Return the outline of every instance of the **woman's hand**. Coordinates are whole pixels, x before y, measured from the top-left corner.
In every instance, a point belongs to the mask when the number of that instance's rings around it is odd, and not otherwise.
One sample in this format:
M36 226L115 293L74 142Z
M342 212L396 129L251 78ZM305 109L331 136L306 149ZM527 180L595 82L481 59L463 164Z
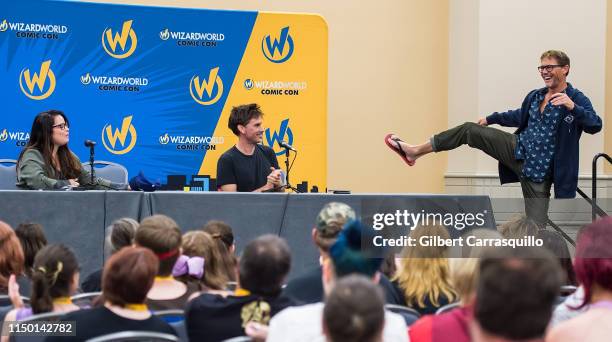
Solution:
M24 305L23 301L19 292L19 286L16 280L16 276L12 273L9 278L8 287L8 295L14 308L20 308L24 307Z
M69 181L71 187L77 187L81 185L78 183L78 179L71 179L67 180Z

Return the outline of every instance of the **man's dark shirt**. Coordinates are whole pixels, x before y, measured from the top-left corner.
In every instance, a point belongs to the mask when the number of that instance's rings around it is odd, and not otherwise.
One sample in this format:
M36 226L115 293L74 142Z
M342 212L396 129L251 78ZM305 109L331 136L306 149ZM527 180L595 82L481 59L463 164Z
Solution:
M243 296L230 295L226 297L218 295L205 293L187 303L185 314L187 331L190 341L197 341L206 342L221 341L234 337L246 335L243 327L246 322L253 321L267 325L270 318L286 308L295 305L294 300L283 295L275 297L264 297L251 294Z
M283 294L300 302L300 304L310 304L324 301L324 291L322 283L322 269L319 265L318 267L310 269L307 273L290 281L283 291ZM379 284L383 290L385 297L386 304L403 305L403 302L392 284L386 276L381 273Z
M217 185L220 189L221 185L236 184L238 192L251 192L267 184L267 177L271 172L270 167L279 168L278 162L274 151L269 147L262 145L256 145L253 155L246 155L241 152L234 146L223 154L219 159L217 165Z

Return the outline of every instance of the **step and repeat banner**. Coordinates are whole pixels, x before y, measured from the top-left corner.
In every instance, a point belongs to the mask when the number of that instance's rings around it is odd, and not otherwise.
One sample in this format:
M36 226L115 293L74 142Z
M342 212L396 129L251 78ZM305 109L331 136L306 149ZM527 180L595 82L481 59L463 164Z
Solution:
M2 96L2 119L0 123L0 159L16 159L28 139L32 122L37 113L51 109L63 110L70 121L70 148L85 162L89 157L89 150L82 144L85 139L96 140L96 159L119 163L127 168L131 177L142 171L148 179L161 182L168 189L215 190L216 166L219 156L236 143L237 139L226 125L232 106L258 102L264 113L264 144L276 150L280 165L284 165L285 155L278 143L285 140L299 151L291 172L291 183L301 191L320 192L326 188L327 132L327 25L319 15L173 8L30 0L2 3L0 14L0 92Z

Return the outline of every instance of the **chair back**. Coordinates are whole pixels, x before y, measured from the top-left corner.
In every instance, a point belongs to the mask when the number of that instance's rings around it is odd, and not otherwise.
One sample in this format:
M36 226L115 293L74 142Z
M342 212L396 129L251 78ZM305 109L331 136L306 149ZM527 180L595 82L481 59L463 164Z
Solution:
M17 175L16 168L17 161L12 159L0 159L0 190L16 190L20 189L16 186L17 179Z
M99 336L85 341L90 342L100 342L123 341L135 341L168 342L178 342L179 340L176 336L168 334L148 331L125 331Z
M119 164L111 162L105 161L94 161L94 166L95 176L98 177L109 180L112 182L117 183L128 184L128 173L127 169L123 166ZM82 165L85 170L90 171L90 163L83 163Z
M102 292L85 292L87 293L83 293L72 296L71 299L73 303L74 304L81 308L88 308L92 306L92 302L102 294Z
M401 315L408 327L418 320L422 316L414 309L409 307L398 305L390 304L386 304L385 307L386 310Z
M7 295L0 295L0 307L5 306L11 306L13 305L9 296ZM30 299L29 297L21 296L22 302L27 305L30 303Z
M170 310L166 310L154 311L152 313L156 316L162 319L166 322L168 323L172 323L182 321L184 321L185 318L184 311L179 309L174 309Z
M459 307L460 305L459 301L454 303L451 303L443 306L438 309L435 314L438 315L452 310Z
M252 341L251 337L247 336L237 336L239 337L235 337L224 340L221 342L250 342Z
M183 320L175 322L170 323L170 324L176 332L178 335L180 341L183 341L188 342L189 340L185 322L186 321Z

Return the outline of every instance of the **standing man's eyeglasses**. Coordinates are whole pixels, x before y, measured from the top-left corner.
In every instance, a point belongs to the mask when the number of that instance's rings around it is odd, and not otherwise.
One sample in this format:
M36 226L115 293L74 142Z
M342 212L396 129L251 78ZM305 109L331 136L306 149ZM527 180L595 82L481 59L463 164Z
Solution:
M565 65L543 65L538 67L537 68L540 73L541 73L545 70L547 72L552 72L552 70L556 67L562 67Z

